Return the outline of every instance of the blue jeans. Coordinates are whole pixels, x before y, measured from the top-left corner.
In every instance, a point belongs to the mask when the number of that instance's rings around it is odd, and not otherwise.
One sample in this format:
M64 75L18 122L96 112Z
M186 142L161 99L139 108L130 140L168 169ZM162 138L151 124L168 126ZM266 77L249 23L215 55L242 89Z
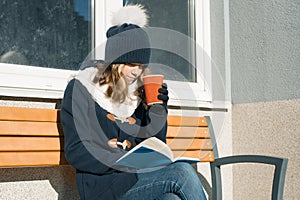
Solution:
M121 199L124 200L182 200L207 200L201 183L195 171L190 164L182 162L177 162L165 167L155 171L144 173L139 173L137 183L129 190L125 194Z

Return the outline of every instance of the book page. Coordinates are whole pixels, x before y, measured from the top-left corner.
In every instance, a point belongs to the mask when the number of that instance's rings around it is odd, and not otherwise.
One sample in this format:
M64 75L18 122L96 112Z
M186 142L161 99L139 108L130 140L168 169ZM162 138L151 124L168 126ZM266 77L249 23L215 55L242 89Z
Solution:
M167 144L166 144L157 138L155 137L150 137L139 144L129 151L123 156L118 160L120 160L124 158L134 152L138 149L142 147L145 148L153 150L158 152L169 158L171 160L173 160L173 153Z
M126 153L126 154L116 161L115 165L118 166L124 166L137 169L139 170L141 169L145 169L154 168L160 166L165 166L170 164L174 162L186 162L190 163L199 162L199 159L195 158L189 158L181 157L177 159L173 160L173 153L168 145L163 142L155 137L152 137L145 140Z

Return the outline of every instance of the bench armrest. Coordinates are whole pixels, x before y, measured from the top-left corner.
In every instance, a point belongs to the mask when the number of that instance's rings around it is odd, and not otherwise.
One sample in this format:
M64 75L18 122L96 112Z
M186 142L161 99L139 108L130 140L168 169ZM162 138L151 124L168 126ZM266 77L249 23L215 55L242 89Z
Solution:
M235 156L232 156L214 159L216 160L210 164L211 168L212 184L213 185L212 190L212 199L217 200L222 199L222 189L221 174L220 167L223 165L241 163L259 163L273 165L275 166L274 176L273 180L272 191L272 200L282 200L284 187L285 177L287 167L288 159L259 155L239 155Z

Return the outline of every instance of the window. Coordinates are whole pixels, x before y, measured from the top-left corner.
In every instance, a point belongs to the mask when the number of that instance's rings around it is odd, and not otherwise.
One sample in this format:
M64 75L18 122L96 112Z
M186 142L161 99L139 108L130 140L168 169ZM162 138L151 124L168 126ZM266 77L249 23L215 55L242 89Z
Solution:
M148 12L149 20L149 27L157 27L169 29L169 33L160 42L162 47L166 47L169 42L173 44L174 48L178 48L177 44L184 47L184 51L187 52L187 58L183 58L175 53L175 51L172 52L161 49L156 49L152 50L152 55L151 62L159 64L159 66L150 66L151 71L154 73L163 73L168 80L187 81L196 82L195 69L195 60L193 59L195 54L195 47L189 42L188 38L195 39L195 32L194 9L193 0L163 0L165 1L155 0L148 1L146 0L132 0L130 3L143 5ZM179 32L174 36L173 31ZM178 37L180 33L182 34L182 38ZM124 1L125 4L130 2ZM164 32L168 32L166 29ZM179 38L180 41L176 40ZM170 68L173 69L171 72Z
M45 0L39 1L15 0L1 1L1 12L0 36L0 47L1 63L7 63L54 68L67 69L77 69L79 63L85 58L92 48L91 41L91 27L90 2L87 0Z
M39 82L37 76L41 75L43 77L51 79L57 79L60 75L64 77L63 73L57 76L57 71L49 70L42 68L51 68L58 69L77 70L79 65L89 53L93 47L93 43L91 10L91 0L11 0L7 1L1 1L0 5L0 36L0 51L1 89L1 93L5 95L10 95L11 93L6 94L9 86L12 92L16 90L15 95L26 95L20 91L24 91L24 87L36 89L52 89L57 90L55 84L51 80L44 82ZM8 83L13 79L14 83Z
M187 56L182 57L172 51L167 51L158 48L152 53L153 62L159 64L160 68L153 64L150 68L153 73L161 73L165 75L166 81L172 90L170 96L170 105L195 106L208 106L207 102L211 101L210 86L211 79L210 58L209 0L125 0L30 0L12 0L1 2L0 29L0 39L2 44L0 48L1 57L0 66L0 95L9 96L23 96L48 98L62 98L68 77L78 69L80 63L88 56L93 56L97 59L97 47L103 45L106 39L106 31L110 26L111 14L127 3L140 3L146 7L150 15L150 26L172 30L179 34L183 35L192 39L185 43L181 43ZM166 44L175 42L170 39Z
M149 17L149 27L159 27L155 31L160 32L158 37L164 38L159 40L159 49L152 50L150 69L154 73L159 73L164 75L167 82L173 89L171 96L171 104L175 105L192 106L202 106L205 101L211 101L211 83L210 74L211 70L210 57L210 44L209 1L205 0L150 0L123 0L123 5L130 4L141 4L147 9Z

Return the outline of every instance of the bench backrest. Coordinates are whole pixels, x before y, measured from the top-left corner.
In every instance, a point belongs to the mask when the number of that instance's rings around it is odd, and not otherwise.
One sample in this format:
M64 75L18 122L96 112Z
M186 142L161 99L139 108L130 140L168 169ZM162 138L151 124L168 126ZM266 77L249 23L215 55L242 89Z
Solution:
M214 154L215 144L214 140L211 135L212 135L212 129L209 125L209 117L203 117L181 116L168 116L168 122L167 143L171 148L175 157L181 156L184 157L192 157L199 158L203 162L214 162Z
M53 109L27 108L9 107L0 106L0 167L35 166L51 166L64 165L68 164L64 156L63 149L63 134L60 122L60 115L59 110ZM217 155L217 151L214 136L209 117L192 117L168 116L168 124L167 143L171 148L175 156L197 157L204 162L212 162Z

